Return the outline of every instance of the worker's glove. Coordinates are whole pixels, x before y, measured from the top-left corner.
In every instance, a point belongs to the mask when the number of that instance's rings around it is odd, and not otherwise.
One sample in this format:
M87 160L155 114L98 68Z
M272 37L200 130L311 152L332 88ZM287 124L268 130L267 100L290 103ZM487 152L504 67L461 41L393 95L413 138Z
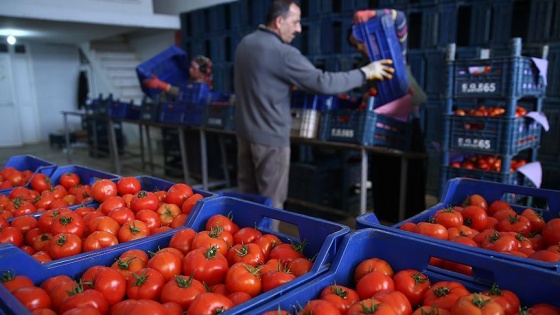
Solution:
M361 10L356 12L355 11L353 23L362 23L366 22L370 19L376 16L376 11L374 10Z
M171 85L167 83L160 80L157 76L153 75L152 75L150 79L144 79L143 84L147 87L153 89L157 89L165 91L169 91Z
M394 72L395 71L393 67L389 66L393 63L391 59L385 59L381 60L372 62L366 66L359 69L364 73L367 80L379 80L381 81L385 79L391 79Z

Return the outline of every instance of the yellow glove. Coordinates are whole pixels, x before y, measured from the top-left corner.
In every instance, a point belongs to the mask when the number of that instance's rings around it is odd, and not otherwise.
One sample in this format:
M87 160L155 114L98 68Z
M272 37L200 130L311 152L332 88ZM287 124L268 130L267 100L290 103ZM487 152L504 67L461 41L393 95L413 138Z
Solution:
M391 59L382 59L384 60L375 61L359 69L365 74L366 80L379 80L381 81L385 79L391 79L394 72L394 68L387 65L392 65L393 63Z

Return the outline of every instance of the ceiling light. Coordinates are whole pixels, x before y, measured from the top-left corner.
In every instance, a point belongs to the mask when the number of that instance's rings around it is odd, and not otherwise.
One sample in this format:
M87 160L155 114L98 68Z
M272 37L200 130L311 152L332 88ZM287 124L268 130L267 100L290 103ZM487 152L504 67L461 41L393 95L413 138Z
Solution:
M13 45L16 43L16 37L12 35L9 35L7 38L7 40L8 44Z

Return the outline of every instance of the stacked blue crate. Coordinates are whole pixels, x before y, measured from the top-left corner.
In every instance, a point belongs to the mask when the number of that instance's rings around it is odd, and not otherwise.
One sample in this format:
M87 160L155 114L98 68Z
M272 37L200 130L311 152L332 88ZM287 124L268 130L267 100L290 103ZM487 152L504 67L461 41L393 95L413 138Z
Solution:
M528 154L528 162L536 162L537 150L540 143L541 126L531 119L516 116L517 106L523 106L528 111L541 111L545 88L542 75L530 57L521 57L521 38L516 38L511 40L511 55L507 57L497 57L485 59L454 60L453 44L448 52L448 67L444 126L442 148L441 186L451 178L460 176L501 182L503 183L525 185L530 184L516 171L510 171L510 164L519 153ZM501 158L500 171L451 167L453 153L462 153L465 157L474 154L492 155ZM488 107L502 107L505 111L501 117L478 117L470 115L463 116L454 114L455 109L474 109L482 104Z

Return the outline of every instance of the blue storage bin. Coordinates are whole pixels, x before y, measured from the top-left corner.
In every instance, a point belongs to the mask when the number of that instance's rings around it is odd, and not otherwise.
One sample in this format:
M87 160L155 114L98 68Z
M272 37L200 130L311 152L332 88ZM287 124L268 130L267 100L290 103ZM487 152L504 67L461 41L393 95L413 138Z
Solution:
M188 81L189 75L189 61L185 52L178 47L175 44L157 55L137 66L136 70L140 85L144 93L154 100L156 100L161 91L157 89L150 89L144 86L143 81L150 78L153 74L161 80L176 86Z
M185 107L184 103L180 102L162 102L159 107L159 121L163 123L176 124L181 124L183 115L184 115Z
M107 115L110 117L120 119L138 119L140 112L140 108L134 105L133 101L128 102L124 102L117 100L109 103Z
M210 93L210 89L208 85L204 83L192 82L182 85L180 93L178 100L191 103L195 103L206 102Z
M330 95L320 95L310 94L301 90L292 91L291 98L291 108L308 109L316 110L322 112L333 109L338 105L338 101L336 96Z
M158 122L160 117L160 103L152 103L145 102L141 105L139 118L140 120Z
M422 272L429 278L431 283L442 281L459 281L471 292L488 291L494 282L503 290L510 290L516 293L520 299L521 305L530 306L539 303L548 303L553 305L560 306L558 297L548 292L557 292L560 288L560 275L515 262L505 263L493 257L471 252L467 250L438 244L399 233L381 226L374 228L369 228L351 233L345 236L335 259L329 272L293 290L286 292L281 296L253 310L253 314L262 314L267 311L275 311L279 309L293 311L305 306L309 300L318 299L322 288L335 284L350 287L355 287L355 283L353 278L354 270L359 263L367 259L374 258L382 259L388 262L396 273L401 270L412 269ZM468 277L428 265L431 257L436 257L468 265L473 267L474 277Z
M340 241L350 230L348 226L279 209L272 208L259 204L229 197L219 197L206 200L197 204L193 210L194 214L189 217L186 226L198 230L204 229L206 221L215 214L231 215L235 223L241 227L257 227L264 233L272 233L277 235L285 242L292 242L297 243L306 242L303 252L306 257L316 257L311 271L273 290L261 294L245 303L232 308L227 314L251 314L255 308L281 295L285 292L297 287L325 273L328 269L338 250ZM297 227L299 237L269 230L266 225L270 219L276 220L290 224Z
M495 200L502 200L511 195L534 197L546 200L548 207L547 209L535 209L542 213L542 217L547 221L551 219L560 217L560 192L555 190L541 189L524 186L507 184L490 181L465 178L455 178L446 182L446 184L441 194L440 203L408 219L393 225L392 228L399 229L400 234L411 235L415 238L424 240L442 245L467 249L474 253L494 257L497 261L504 262L516 262L549 270L560 271L560 262L550 263L501 253L480 248L470 247L457 243L441 240L402 230L400 228L404 223L411 222L415 223L427 221L439 210L445 208L450 205L460 205L469 196L475 194L479 194L483 197L490 203ZM378 226L377 222L372 222L367 214L357 218L356 224L356 228L359 229ZM512 208L518 213L529 207L522 205L515 205L511 204ZM511 173L515 176L517 173Z
M211 128L230 130L235 130L235 106L233 94L221 92L210 92L210 102L206 108L204 120L204 125Z
M402 55L402 51L396 33L392 16L386 15L380 18L373 18L364 23L358 23L353 26L353 32L355 37L360 41L365 43L371 61L375 61L383 59L390 59L394 62L392 65L395 71L392 79L380 81L377 85L378 95L376 99L375 107L378 107L400 98L409 92L409 85L407 77L404 59Z
M221 191L217 193L218 196L222 196L235 198L247 201L253 202L264 205L268 207L272 207L272 199L268 197L260 195L243 193L228 191Z
M53 185L59 184L59 179L63 174L70 173L76 173L80 178L81 184L85 184L92 185L96 180L101 179L117 179L121 176L114 174L94 169L79 165L66 165L57 167L55 171L51 173L50 178ZM43 170L39 170L40 173L44 173Z
M19 171L23 171L28 170L32 171L34 174L40 171L46 175L50 176L54 171L57 167L57 165L51 162L37 157L32 155L27 154L25 155L18 155L10 157L6 162L3 167L4 168L12 167ZM0 190L0 193L9 192L13 188L9 188ZM29 187L29 181L24 185Z

